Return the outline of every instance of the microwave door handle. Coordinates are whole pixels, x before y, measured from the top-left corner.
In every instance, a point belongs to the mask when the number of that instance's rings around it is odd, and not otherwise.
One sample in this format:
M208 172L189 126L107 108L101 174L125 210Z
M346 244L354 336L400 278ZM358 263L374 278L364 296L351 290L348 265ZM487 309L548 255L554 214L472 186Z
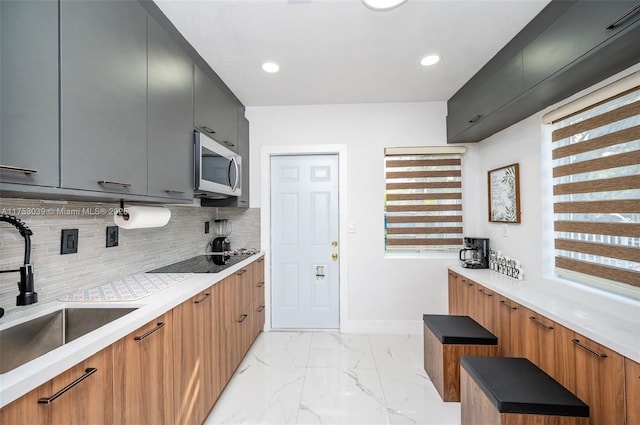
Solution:
M228 177L230 187L234 192L237 188L239 181L240 178L239 173L239 169L238 164L235 158L231 157L228 173ZM233 182L231 182L231 168L233 165L235 172L235 178Z

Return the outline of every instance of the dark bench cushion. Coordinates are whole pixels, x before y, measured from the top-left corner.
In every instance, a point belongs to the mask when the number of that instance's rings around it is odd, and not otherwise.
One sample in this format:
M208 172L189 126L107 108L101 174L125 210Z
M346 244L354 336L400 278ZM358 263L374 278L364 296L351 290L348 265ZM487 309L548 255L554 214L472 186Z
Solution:
M442 344L492 345L497 345L498 342L497 337L487 330L474 320L467 316L443 315L431 315L425 314L423 317L424 324L429 328Z
M585 417L589 417L589 407L565 388L526 358L462 356L461 361L461 367L465 369L500 413L511 413Z

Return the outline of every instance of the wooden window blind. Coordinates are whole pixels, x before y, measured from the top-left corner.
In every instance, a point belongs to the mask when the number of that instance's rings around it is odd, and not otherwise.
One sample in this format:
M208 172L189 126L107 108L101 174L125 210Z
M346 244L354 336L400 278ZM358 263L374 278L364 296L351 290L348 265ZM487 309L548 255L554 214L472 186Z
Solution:
M594 278L640 287L640 86L553 122L552 140L555 249L556 253L555 264L557 272L562 275L566 270L578 277Z
M418 250L436 250L459 249L462 244L462 198L461 153L423 153L426 149L385 149L385 243L387 251Z

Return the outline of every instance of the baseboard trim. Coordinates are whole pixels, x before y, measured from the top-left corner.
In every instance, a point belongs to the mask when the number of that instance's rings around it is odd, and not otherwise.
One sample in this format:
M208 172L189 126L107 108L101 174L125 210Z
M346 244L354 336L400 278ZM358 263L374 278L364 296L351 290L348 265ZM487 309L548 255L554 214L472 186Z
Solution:
M413 334L417 335L422 333L422 321L392 321L370 320L349 320L347 321L342 321L340 325L340 331L343 333L352 333L356 334L360 333L365 334L398 334L400 335Z

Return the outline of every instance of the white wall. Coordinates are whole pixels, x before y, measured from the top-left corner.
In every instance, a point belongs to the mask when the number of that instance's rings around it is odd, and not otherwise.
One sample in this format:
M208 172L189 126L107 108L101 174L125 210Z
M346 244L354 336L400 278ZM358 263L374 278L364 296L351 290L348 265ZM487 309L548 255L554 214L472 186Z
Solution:
M446 145L446 103L433 103L336 105L247 108L247 115L251 125L251 207L260 207L260 180L268 178L268 171L259 169L262 147L275 146L345 144L348 150L348 196L342 207L348 208L348 222L356 225L356 233L349 234L347 259L348 271L340 283L347 285L348 303L342 312L342 331L420 332L422 313L447 313L447 265L457 263L455 256L448 255L426 258L385 258L383 232L383 157L384 147ZM621 314L639 314L640 302L626 296L560 279L553 275L552 206L550 179L549 151L541 121L544 113L639 69L639 64L554 106L548 108L476 144L469 145L463 160L464 233L468 236L489 237L493 248L522 261L525 268L525 282L568 298L583 300L585 311L592 309L617 311ZM487 171L519 162L522 217L522 223L506 225L488 222ZM268 250L268 240L262 239L263 248ZM269 224L262 223L263 230Z
M347 222L355 224L356 232L348 234L348 254L341 259L349 264L347 275L341 277L341 285L346 285L348 303L341 312L341 327L343 331L362 332L421 332L422 313L447 313L447 264L456 263L452 255L418 259L398 258L385 258L383 225L384 147L438 145L446 145L446 102L429 103L334 105L247 108L246 113L251 125L251 207L260 207L260 191L261 181L268 178L268 170L260 170L262 148L278 146L343 145L347 147L348 168L346 199L341 199L341 208L347 208ZM268 240L263 240L263 249L268 249Z

